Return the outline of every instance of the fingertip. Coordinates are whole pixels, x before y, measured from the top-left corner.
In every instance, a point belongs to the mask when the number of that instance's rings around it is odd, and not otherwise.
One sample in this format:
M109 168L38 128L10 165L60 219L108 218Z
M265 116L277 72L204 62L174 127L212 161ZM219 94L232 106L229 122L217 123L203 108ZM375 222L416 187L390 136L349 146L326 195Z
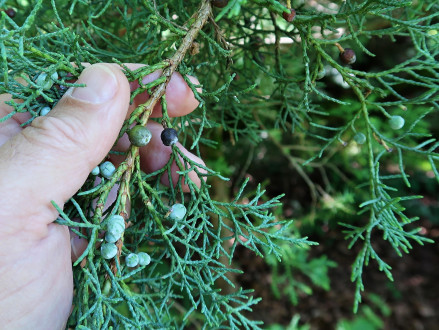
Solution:
M179 72L175 72L172 76L166 88L166 96L168 115L171 117L177 117L186 115L192 112L198 107L199 103L192 90ZM150 96L145 92L137 95L131 107L131 112L137 106L146 102ZM160 78L162 70L158 70L146 76L142 79L142 83L146 84ZM162 107L160 102L157 102L151 115L151 118L157 118L162 117ZM199 86L199 81L195 77L187 75L188 78L193 85ZM140 87L138 81L136 81L130 83L131 92ZM201 88L197 86L197 91L201 94Z
M187 75L187 77L191 82L194 86L199 86L197 87L196 88L196 89L198 93L202 93L202 90L201 85L199 81L196 77L189 75Z
M186 82L180 73L175 73L171 78L166 91L166 97L168 104L168 113L170 117L175 117L187 115L193 111L198 107L199 103L194 94L192 90ZM198 80L192 76L188 76L188 79L195 85L199 85Z
M201 187L201 177L205 182L207 177L200 176L208 172L203 168L195 165L196 169L194 169L188 173L188 179L199 188ZM205 166L204 161L200 158L191 153L185 148L181 144L177 144L179 149L185 154L185 156L191 160L193 164L197 164ZM175 160L171 166L171 177L173 188L178 184L178 182L180 175L176 172L181 171ZM188 182L182 177L182 181L181 185L183 192L190 192L191 190ZM161 182L166 185L170 186L169 176L167 172L161 177ZM182 157L180 155L179 158L180 164L185 164ZM191 166L185 166L184 170L188 169Z

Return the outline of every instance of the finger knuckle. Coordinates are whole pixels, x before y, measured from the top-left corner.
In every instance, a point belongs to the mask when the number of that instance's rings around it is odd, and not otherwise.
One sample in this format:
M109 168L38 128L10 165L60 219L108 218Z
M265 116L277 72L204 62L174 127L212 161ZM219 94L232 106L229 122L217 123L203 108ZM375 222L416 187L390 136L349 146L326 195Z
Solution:
M25 135L27 132L27 138L32 140L33 143L41 144L65 151L66 150L70 151L79 149L83 150L83 149L87 143L88 135L80 121L74 118L70 118L67 120L50 116L36 118L32 123L28 132L22 131Z

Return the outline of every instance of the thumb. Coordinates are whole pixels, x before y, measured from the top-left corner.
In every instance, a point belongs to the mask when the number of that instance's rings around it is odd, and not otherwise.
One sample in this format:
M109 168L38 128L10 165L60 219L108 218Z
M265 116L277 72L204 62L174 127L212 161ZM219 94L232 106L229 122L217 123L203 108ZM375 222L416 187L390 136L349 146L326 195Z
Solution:
M51 199L60 206L80 188L93 168L102 160L114 144L127 112L129 104L129 83L118 67L110 65L96 64L85 69L77 81L87 86L69 89L54 109L46 116L36 118L31 125L9 140L0 149L0 215L9 215L16 219L36 218L45 224L52 222L58 214L51 204Z

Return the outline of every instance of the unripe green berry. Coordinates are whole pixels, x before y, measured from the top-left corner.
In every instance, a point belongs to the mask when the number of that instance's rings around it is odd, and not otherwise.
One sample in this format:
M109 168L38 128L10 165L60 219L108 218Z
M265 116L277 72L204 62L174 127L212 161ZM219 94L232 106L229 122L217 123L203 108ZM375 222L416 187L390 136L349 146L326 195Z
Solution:
M115 172L116 172L116 168L115 167L111 162L107 161L98 166L100 167L100 171L102 176L107 179L110 179Z
M151 263L151 258L148 253L142 252L137 253L139 260L139 265L141 266L145 266Z
M170 146L178 142L178 139L176 130L172 128L166 128L162 131L161 135L161 139L164 145L166 146Z
M91 174L96 176L100 174L100 171L99 166L97 166L92 170Z
M111 259L116 256L117 252L117 247L115 244L111 243L107 243L102 245L101 246L101 254L103 258L107 259Z
M152 135L150 131L145 127L140 125L136 125L128 132L128 136L130 141L134 146L141 147L146 145L150 142Z
M354 137L354 141L359 144L364 144L366 141L366 136L362 133L357 133Z
M43 107L40 111L40 115L43 116L47 115L51 110L51 108L47 106L45 107Z
M137 266L139 263L139 258L137 254L131 253L130 254L126 256L125 262L127 267L133 268Z
M400 116L392 116L389 120L389 124L392 129L396 130L400 129L404 126L405 122L404 118Z
M178 221L182 220L185 216L187 211L185 206L182 204L174 204L171 208L170 212L169 217L171 220Z

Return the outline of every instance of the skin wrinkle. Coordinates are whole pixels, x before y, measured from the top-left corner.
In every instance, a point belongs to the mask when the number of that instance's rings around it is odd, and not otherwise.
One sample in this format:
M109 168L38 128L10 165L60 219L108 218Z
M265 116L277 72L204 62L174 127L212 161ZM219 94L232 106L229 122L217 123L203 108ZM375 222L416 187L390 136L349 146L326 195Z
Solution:
M27 135L28 139L32 145L36 145L42 149L55 149L54 151L58 153L65 154L77 153L81 154L86 149L88 142L87 132L85 132L83 126L77 118L72 117L67 121L61 118L53 116L47 116L35 118L31 125L22 131L22 135Z
M57 217L58 213L49 202L45 209L44 206L41 211L34 209L23 211L27 214L23 215L16 214L13 216L0 216L2 227L3 228L8 225L11 229L6 237L15 237L19 236L19 241L24 242L31 242L40 240L48 236L48 223L52 223ZM6 226L3 219L14 219L14 221L8 221ZM46 219L54 219L49 221L43 220ZM64 205L60 205L61 208Z
M11 150L13 151L20 150L19 146L23 146L24 141L30 146L38 146L25 149L30 151L28 154L17 153L17 157L8 157L10 163L16 172L17 169L26 168L37 159L44 163L55 163L59 160L50 158L46 159L42 158L42 155L49 156L60 155L65 158L72 158L72 162L79 157L85 158L79 154L84 153L80 149L75 156L67 152L62 148L58 148L52 144L44 143L44 139L39 138L49 131L41 129L38 126L33 128L28 127L21 132L21 134L10 140ZM9 203L0 203L11 206L7 209L12 209L10 213L15 214L21 208L15 204L29 201L30 204L43 205L46 207L40 209L40 214L37 209L31 208L32 210L37 212L38 218L43 216L51 215L51 219L56 219L57 212L50 203L50 199L40 199L47 194L45 189L36 185L30 185L26 191L20 191L14 194L10 192L6 197ZM62 208L64 201L54 197L53 200ZM87 168L80 172L83 172L84 180L88 174ZM10 200L13 196L20 196L20 201ZM47 149L54 149L55 153L51 152L40 152ZM62 173L52 172L53 176L57 175L63 177ZM28 173L24 172L27 176L31 177L33 173ZM51 137L47 137L47 142L51 141ZM51 193L52 196L57 193ZM11 207L15 205L17 207Z
M21 242L20 246L21 250L28 252L25 254L21 253L21 251L15 251L16 257L12 253L11 249L8 254L10 256L10 260L2 260L9 264L9 268L15 268L19 270L15 271L11 271L11 269L8 270L9 273L15 273L20 274L20 268L26 268L25 265L36 262L39 258L32 253L41 248L41 245L47 244L47 239L49 238L49 234L44 236L32 242L22 237L14 238ZM38 275L36 273L29 281L22 285L23 281L21 279L16 283L20 283L19 288L12 291L7 292L8 296L13 294L20 290L28 284L38 280L40 275L44 276L42 273ZM0 300L4 299L5 291L1 292L0 290ZM47 233L51 231L50 226L45 225ZM55 228L51 230L64 230L61 228ZM60 226L56 224L52 225ZM22 258L24 254L25 258ZM18 234L21 236L22 233ZM13 262L9 261L13 260ZM15 278L11 280L15 280ZM13 287L12 285L9 287Z
M9 281L16 282L18 288L7 292L7 296L12 296L14 301L23 301L33 298L28 296L21 298L19 296L26 287L36 285L35 282L40 283L40 279L45 276L46 269L39 266L40 261L44 263L46 256L43 255L43 260L39 259L40 254L35 254L35 251L46 248L58 248L60 244L70 246L64 243L69 241L64 237L60 240L60 236L49 236L42 239L28 247L24 258L17 259L14 263L10 263L10 267L19 268L17 271L9 273L23 274L24 276L15 277ZM9 319L10 322L19 322L14 324L14 328L22 328L19 317L21 315L39 315L46 310L45 302L42 299L41 304L34 306L30 304L17 305ZM49 295L55 295L57 300L64 300L66 297L60 297L57 290L50 290L58 288L63 283L60 283L61 278L55 274L69 274L65 267L71 267L69 262L60 262L56 268L61 268L64 272L53 272L51 277L52 281L44 283L48 290L44 291ZM34 265L31 274L33 275L31 278L27 277L28 281L22 279L29 274L24 274L19 270L30 263ZM64 236L68 236L68 232L66 228L54 227L59 225L54 224L46 226L51 232L55 231L59 232L61 230L64 232ZM54 326L52 324L46 324L44 327L45 319L41 319L42 323L38 325L38 328L47 329ZM50 309L56 309L58 313L63 311L61 307L58 303L56 306L50 306ZM2 304L3 296L0 296L0 305ZM71 277L71 283L73 288L73 280ZM67 307L65 309L66 314L68 305L64 303ZM43 299L46 297L38 297ZM4 326L6 321L3 321ZM35 324L31 326L37 326Z

